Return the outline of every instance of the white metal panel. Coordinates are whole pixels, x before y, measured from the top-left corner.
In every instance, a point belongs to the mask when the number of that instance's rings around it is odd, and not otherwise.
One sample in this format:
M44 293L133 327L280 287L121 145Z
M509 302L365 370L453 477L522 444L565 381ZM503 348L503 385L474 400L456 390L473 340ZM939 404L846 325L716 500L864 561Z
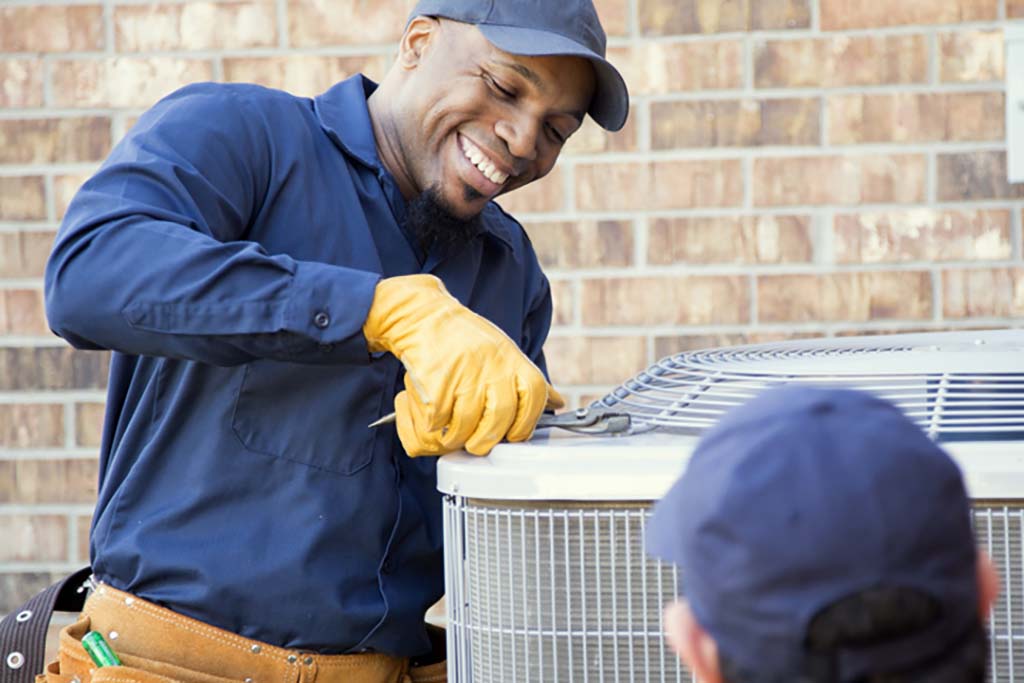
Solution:
M661 433L648 433L628 437L608 438L550 434L524 444L500 444L485 458L458 452L442 457L438 465L438 489L445 493L487 500L601 501L652 501L660 499L683 471L697 439L691 436ZM960 466L969 494L976 499L1024 500L1024 441L964 442L940 443Z
M1008 178L1012 183L1024 183L1024 23L1008 23L1004 29L1005 55L1005 69L1007 82L1006 101L1006 119Z

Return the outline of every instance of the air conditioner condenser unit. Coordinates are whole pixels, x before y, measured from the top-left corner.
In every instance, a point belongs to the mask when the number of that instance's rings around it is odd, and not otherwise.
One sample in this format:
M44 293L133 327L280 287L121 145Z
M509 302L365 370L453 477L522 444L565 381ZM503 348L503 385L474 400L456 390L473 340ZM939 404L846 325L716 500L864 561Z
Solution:
M621 437L582 436L559 430L540 430L528 443L499 445L486 459L464 454L447 455L438 464L438 487L444 495L449 678L454 683L662 682L694 680L662 638L661 608L686 586L674 568L647 557L643 539L650 508L681 473L701 433L723 413L768 387L789 382L860 388L893 401L952 454L962 468L973 502L976 533L1000 571L1004 586L989 623L991 643L989 680L1000 683L1024 680L1024 331L987 331L811 340L719 349L674 355L652 366L594 404L595 409L629 413L631 432Z

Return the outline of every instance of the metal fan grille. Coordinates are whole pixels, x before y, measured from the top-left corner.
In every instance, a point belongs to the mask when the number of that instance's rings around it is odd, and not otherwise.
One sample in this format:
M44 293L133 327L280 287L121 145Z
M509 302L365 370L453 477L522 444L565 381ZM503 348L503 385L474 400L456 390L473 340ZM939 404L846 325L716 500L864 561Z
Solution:
M842 386L871 392L896 404L929 435L939 440L1004 440L1024 438L1024 372L956 371L956 360L974 361L966 364L976 369L993 349L982 343L958 353L945 353L943 371L920 371L922 357L942 352L932 344L944 336L937 334L920 337L929 344L899 346L873 342L868 338L826 344L834 340L730 348L679 354L663 359L596 402L600 406L631 414L636 430L655 428L696 435L714 424L728 410L747 401L765 388L790 383ZM844 359L860 358L855 370L844 369ZM1016 367L1024 367L1024 352L1016 353ZM865 361L878 366L864 373ZM975 341L984 342L984 335Z
M989 620L990 651L989 680L998 683L1011 683L1015 681L1024 681L1024 504L1003 505L977 504L974 511L974 527L978 543L986 548L1001 577L1001 590Z
M449 675L451 683L522 683L690 682L694 680L664 642L660 610L681 588L676 570L646 556L643 540L650 503L566 505L562 504L480 501L449 495L445 500L446 579L449 635ZM990 682L1007 683L1024 679L1024 509L1023 505L978 501L973 509L977 541L988 549L1005 582L990 621Z

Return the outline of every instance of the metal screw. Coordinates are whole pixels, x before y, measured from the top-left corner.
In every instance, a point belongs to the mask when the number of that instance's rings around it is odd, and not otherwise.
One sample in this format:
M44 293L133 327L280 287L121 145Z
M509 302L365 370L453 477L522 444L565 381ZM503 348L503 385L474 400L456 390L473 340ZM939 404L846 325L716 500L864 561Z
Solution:
M297 661L297 657L294 655L289 655L287 659L289 663L293 664Z
M309 656L308 656L304 659L304 663L308 666L313 664L313 657Z
M253 679L251 677L247 677L244 679L244 683L253 683Z
M261 652L261 646L259 645L252 645L250 650L254 653L258 653L257 654Z
M11 652L6 659L7 666L11 669L19 669L25 664L25 658L23 654L19 652Z
M16 617L16 622L22 623L30 619L32 615L32 611L28 610L21 611Z
M116 640L119 636L119 633L116 631L111 631L109 634L109 638L112 640Z
M127 605L131 605L135 602L133 597L126 597L125 600L125 604Z

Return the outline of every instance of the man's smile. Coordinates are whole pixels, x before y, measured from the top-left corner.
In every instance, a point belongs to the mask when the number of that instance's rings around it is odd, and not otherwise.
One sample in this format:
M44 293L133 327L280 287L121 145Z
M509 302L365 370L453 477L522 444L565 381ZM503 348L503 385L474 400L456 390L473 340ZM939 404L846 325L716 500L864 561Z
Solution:
M488 190L483 194L490 195L502 187L512 174L503 168L500 161L496 161L479 147L463 135L457 134L458 141L464 156L489 185L481 188Z

